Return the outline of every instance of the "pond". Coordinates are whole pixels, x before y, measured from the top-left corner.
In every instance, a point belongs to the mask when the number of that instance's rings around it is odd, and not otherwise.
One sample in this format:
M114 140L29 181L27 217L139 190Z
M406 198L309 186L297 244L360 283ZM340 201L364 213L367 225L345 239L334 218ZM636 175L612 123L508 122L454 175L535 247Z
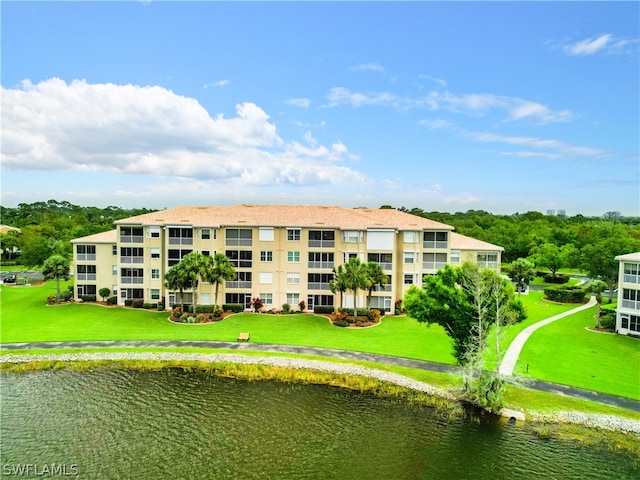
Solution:
M479 479L640 478L640 466L632 456L570 442L540 439L530 425L463 419L448 419L431 408L322 385L294 385L270 381L252 382L216 377L204 372L185 372L176 369L159 371L98 370L82 372L66 370L20 374L2 372L1 444L2 476L7 476L28 465L31 470L23 470L21 478L44 478L43 471L92 479L161 479L165 478L296 479Z

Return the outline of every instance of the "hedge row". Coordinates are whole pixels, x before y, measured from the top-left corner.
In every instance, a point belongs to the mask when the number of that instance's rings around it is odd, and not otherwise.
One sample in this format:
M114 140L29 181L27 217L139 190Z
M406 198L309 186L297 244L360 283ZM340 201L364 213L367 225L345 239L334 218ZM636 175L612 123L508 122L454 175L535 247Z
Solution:
M544 289L545 297L552 301L563 303L582 303L584 300L587 292L585 288L578 286L563 286L561 287L548 287Z

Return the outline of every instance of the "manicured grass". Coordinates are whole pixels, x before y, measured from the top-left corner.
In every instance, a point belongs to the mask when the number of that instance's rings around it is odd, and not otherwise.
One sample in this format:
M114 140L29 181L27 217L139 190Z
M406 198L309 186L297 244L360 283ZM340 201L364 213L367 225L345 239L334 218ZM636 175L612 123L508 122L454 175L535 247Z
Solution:
M310 346L369 352L453 364L450 340L441 327L437 326L428 327L408 317L385 317L380 326L363 329L346 329L332 326L327 318L313 315L236 314L216 323L203 325L181 325L168 322L168 313L88 304L70 304L55 306L44 306L47 295L55 294L55 283L51 282L39 287L1 287L2 303L1 307L2 323L0 334L0 342L72 341L91 340L203 340L236 341L240 332L250 332L252 342Z
M24 271L29 270L23 265L0 265L0 271L12 271L10 272L19 271Z
M594 325L595 307L556 321L536 331L525 345L517 362L515 371L516 375L534 378L640 400L640 340L625 336L588 331L586 327Z
M545 282L543 277L537 277L531 281L530 285L545 287L558 286L570 286L577 285L581 280L574 278L570 278L567 283L561 284Z

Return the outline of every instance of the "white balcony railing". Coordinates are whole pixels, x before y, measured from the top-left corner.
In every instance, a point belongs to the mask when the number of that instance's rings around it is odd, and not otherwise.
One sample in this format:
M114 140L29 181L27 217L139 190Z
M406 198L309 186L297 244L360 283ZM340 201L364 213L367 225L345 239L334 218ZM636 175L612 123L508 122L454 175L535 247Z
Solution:
M252 281L229 281L225 284L226 288L252 288Z
M144 236L132 235L120 235L120 243L143 243L144 241Z
M334 267L334 262L322 261L310 261L308 262L308 266L309 268L322 269L330 269Z
M169 245L175 246L176 245L184 245L189 246L193 245L193 238L191 237L169 237L168 240Z
M144 282L144 278L142 277L123 277L125 276L121 277L121 284L143 284Z
M319 282L308 282L308 290L319 290L330 291L330 285L329 283Z
M76 256L77 261L95 261L96 259L96 254L89 254L77 253Z
M81 281L96 281L96 274L94 273L78 273L76 276L76 280Z
M120 263L135 264L140 264L144 263L144 257L140 256L121 256L120 259Z

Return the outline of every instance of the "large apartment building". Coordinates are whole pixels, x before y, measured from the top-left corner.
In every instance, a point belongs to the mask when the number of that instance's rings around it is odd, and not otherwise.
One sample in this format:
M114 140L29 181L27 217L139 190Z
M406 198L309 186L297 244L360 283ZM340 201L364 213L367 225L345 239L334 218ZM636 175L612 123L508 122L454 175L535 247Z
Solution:
M618 302L617 307L616 332L622 334L640 335L640 252L638 252L614 257L619 261Z
M433 274L448 264L459 264L466 261L476 262L487 268L500 270L502 247L457 234L451 226L392 209L352 209L333 206L237 205L205 207L179 207L119 220L115 230L72 240L76 296L95 295L102 288L109 286L121 305L128 299L141 299L147 302L162 302L167 308L179 302L179 293L166 289L163 279L166 271L193 250L208 255L224 253L236 267L237 278L221 286L218 303L243 305L248 309L252 298L260 296L266 308L280 308L285 302L295 307L303 300L310 311L320 305L338 307L339 296L331 293L329 285L333 267L345 263L352 257L379 263L388 278L386 284L378 286L371 299L370 306L390 313L396 300L401 299L411 284L420 284L424 274ZM198 304L216 304L213 284L200 284L198 295ZM344 307L353 307L353 295L343 295ZM183 292L185 303L191 303L191 293ZM364 305L365 291L357 304Z

